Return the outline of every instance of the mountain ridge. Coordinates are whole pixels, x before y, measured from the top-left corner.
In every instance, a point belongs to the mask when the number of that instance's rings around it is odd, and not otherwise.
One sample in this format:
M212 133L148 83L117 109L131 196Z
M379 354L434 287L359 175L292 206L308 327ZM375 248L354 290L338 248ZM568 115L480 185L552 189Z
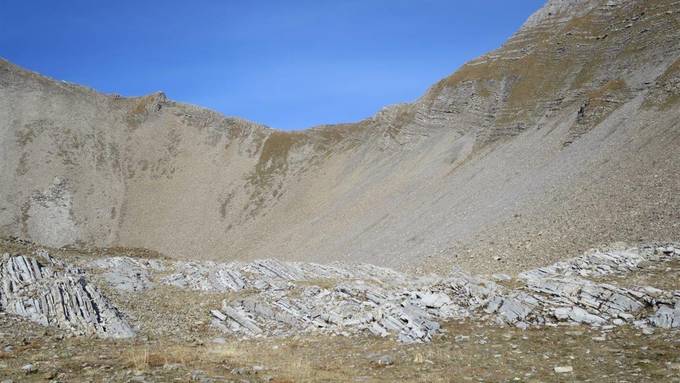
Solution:
M560 245L575 253L605 241L628 240L671 240L678 235L678 179L658 185L653 175L671 174L680 168L678 160L661 154L664 147L677 148L679 52L677 1L550 1L532 16L503 46L466 64L436 84L414 103L391 106L360 122L315 127L301 131L284 132L198 107L168 100L163 93L131 98L103 95L87 88L48 79L0 60L0 147L3 153L0 173L10 181L0 186L0 234L22 237L53 246L80 245L145 247L181 258L243 259L274 257L292 260L354 260L394 266L456 263L468 268L513 270L545 262Z

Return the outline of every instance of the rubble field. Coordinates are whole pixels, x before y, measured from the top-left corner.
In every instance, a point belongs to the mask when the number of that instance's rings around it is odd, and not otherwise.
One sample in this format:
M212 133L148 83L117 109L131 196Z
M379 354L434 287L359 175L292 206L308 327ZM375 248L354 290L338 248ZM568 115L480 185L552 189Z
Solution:
M581 256L515 275L472 275L457 268L441 275L412 275L366 264L320 264L267 260L228 263L176 261L135 249L54 250L16 241L3 241L0 268L1 335L0 374L16 381L34 380L193 381L387 381L404 378L416 381L509 380L532 381L586 380L607 381L671 381L680 374L680 245L667 243L592 250ZM80 368L72 364L81 358Z

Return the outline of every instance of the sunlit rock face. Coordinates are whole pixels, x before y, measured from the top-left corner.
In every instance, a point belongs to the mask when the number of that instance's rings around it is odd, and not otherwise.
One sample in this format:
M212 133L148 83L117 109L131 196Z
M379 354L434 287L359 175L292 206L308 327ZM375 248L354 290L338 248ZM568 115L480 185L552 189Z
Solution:
M105 338L128 338L134 336L134 331L123 318L121 313L102 295L96 287L88 283L82 271L53 258L44 250L32 256L3 254L0 260L0 311L20 316L45 326L53 326L78 335L93 335Z

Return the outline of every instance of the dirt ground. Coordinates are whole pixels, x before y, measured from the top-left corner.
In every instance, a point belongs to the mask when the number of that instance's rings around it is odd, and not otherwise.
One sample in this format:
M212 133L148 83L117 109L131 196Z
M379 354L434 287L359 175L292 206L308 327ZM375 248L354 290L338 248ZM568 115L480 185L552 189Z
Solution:
M70 337L59 331L45 328L18 318L2 315L0 319L0 376L15 382L183 382L187 381L284 382L504 382L508 381L529 382L680 382L680 331L657 331L651 335L642 335L638 330L626 327L604 332L578 326L523 330L462 322L445 324L445 331L430 344L403 345L392 340L372 337L334 337L309 335L283 339L264 339L244 340L214 337L207 332L196 330L194 341L179 341L164 337L154 338L142 336L130 341L105 340L83 337ZM573 372L557 373L555 367L571 367ZM31 363L36 371L27 373L21 368Z

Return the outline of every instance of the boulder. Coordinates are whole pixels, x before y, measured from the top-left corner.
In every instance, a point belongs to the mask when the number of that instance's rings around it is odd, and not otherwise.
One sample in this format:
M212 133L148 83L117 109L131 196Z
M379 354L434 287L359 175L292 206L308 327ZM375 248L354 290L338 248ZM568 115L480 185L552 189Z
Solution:
M680 308L663 305L652 315L648 319L650 323L656 327L665 328L680 328Z

